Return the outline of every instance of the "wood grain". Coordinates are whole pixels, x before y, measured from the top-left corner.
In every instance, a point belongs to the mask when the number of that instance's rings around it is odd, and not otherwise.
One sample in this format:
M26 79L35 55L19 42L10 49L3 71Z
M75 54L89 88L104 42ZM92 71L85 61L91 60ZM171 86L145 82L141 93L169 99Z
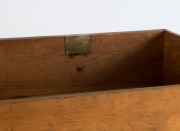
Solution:
M165 42L164 65L164 84L180 84L180 36L174 33L167 31L166 30L165 37Z
M70 95L64 95L48 97L35 98L31 98L15 100L4 100L0 102L0 131L180 131L180 86L178 85L176 86L169 86L148 88L134 89L130 89L101 92L91 93L86 93Z
M172 33L166 30L154 30L152 31L145 31L120 33L90 34L91 52L87 56L79 55L72 57L65 55L64 48L64 36L44 37L32 38L0 39L0 131L180 131L180 85L169 86L172 84L180 84L180 36ZM81 72L76 71L77 67L85 67ZM28 97L30 98L16 99L20 97ZM165 86L156 87L159 85L169 85Z
M29 38L13 39L0 39L0 99L45 95L92 91L105 90L128 88L162 85L164 45L164 30L154 30L152 31L126 32L127 33L116 33L98 34L90 35L91 43L91 53L86 56L82 55L71 57L65 55L64 44L64 36L50 37ZM76 70L77 66L83 66L84 68L83 72L77 72Z

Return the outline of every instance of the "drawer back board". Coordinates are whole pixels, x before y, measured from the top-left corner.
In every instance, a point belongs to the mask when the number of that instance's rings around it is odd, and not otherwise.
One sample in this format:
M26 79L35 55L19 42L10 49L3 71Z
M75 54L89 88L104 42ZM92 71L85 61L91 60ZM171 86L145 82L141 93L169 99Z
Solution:
M168 84L176 84L180 83L180 37L166 30L151 30L149 31L141 31L117 33L95 34L90 34L90 52L86 55L83 54L70 56L65 54L64 40L64 36L37 37L31 38L0 39L0 99L15 98L45 95L60 94L64 94L78 92L96 91L105 90L130 88L141 87L156 86ZM82 72L77 71L78 66L84 67Z

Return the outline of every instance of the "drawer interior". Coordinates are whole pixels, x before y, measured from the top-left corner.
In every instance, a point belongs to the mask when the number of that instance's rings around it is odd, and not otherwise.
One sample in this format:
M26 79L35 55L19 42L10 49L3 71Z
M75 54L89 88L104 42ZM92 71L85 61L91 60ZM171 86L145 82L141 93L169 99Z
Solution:
M70 56L65 54L64 37L62 36L39 37L29 38L0 39L0 99L10 99L15 98L37 96L57 94L62 94L82 92L107 90L143 87L147 87L167 85L176 84L180 84L180 37L166 30L153 30L149 31L141 31L118 33L94 34L90 34L90 52L87 54L76 55Z

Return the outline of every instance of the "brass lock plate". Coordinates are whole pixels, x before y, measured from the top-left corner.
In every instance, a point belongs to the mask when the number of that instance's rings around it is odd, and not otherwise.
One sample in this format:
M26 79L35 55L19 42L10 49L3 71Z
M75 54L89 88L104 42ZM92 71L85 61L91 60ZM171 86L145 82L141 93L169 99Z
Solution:
M69 55L80 54L87 54L90 50L90 37L87 35L84 35L80 36L66 36L65 39L65 54Z

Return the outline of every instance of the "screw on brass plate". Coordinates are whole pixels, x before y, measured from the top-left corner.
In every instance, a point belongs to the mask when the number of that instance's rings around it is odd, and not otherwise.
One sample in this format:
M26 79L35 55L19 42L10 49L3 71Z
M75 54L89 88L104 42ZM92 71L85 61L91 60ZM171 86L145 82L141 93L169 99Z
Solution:
M84 66L80 65L76 67L76 69L78 72L82 72L84 68Z

